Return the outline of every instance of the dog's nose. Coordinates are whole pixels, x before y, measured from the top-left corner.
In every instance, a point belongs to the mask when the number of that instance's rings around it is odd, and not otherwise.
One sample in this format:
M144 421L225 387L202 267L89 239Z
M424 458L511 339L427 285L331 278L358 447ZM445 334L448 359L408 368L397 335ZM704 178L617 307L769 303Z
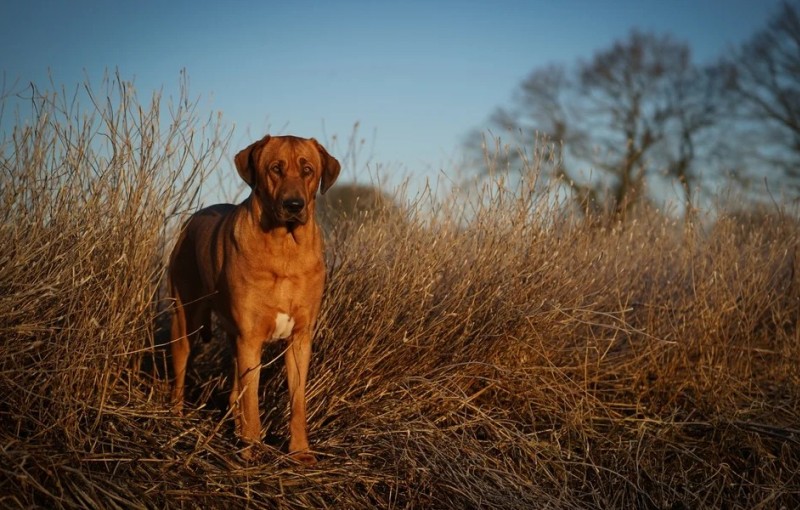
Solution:
M305 206L305 201L301 198L291 198L289 199L283 200L282 205L284 209L288 212L292 214L296 214L301 212Z

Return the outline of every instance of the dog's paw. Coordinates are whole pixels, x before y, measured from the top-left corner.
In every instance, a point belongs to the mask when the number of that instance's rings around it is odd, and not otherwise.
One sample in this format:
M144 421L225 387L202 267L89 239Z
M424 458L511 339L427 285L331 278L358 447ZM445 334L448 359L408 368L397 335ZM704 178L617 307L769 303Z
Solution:
M300 464L306 466L312 466L316 464L317 460L315 456L308 450L303 450L290 453L289 456L291 459Z
M250 464L258 462L263 456L264 450L261 444L257 443L251 443L246 446L239 451L239 458L245 463Z
M179 401L181 402L176 402L171 405L170 411L173 415L179 417L183 417L183 401Z

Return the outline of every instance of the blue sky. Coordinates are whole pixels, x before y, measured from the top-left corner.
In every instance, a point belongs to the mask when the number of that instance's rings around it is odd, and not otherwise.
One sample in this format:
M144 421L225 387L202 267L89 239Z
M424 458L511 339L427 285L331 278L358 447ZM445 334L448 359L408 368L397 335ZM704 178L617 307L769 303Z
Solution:
M671 34L691 45L696 62L708 61L728 51L762 27L780 2L774 0L471 1L261 1L172 1L4 0L0 9L0 67L7 83L47 85L49 72L57 83L72 86L88 78L98 83L105 70L118 68L123 78L133 80L141 98L162 87L166 96L177 90L180 69L187 69L191 95L201 97L201 107L209 112L220 110L226 122L235 125L230 156L269 129L273 134L288 133L325 140L334 135L345 139L358 121L373 161L396 174L423 177L450 171L459 158L461 142L470 130L483 125L494 107L507 103L515 87L533 68L555 62L573 63L627 35L632 28Z

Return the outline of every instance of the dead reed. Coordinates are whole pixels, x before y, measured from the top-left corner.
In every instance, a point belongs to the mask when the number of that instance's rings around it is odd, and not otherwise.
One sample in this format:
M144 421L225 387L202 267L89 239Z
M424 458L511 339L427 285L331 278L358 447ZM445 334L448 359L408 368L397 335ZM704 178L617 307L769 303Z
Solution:
M227 389L224 342L216 339L202 347L194 362L194 410L184 419L169 414L157 290L177 214L195 206L203 178L216 167L225 139L214 123L199 123L189 103L181 100L166 119L158 99L141 108L129 88L116 82L84 117L56 96L36 97L36 123L20 127L2 149L0 288L0 502L4 507L191 508L239 507L594 508L792 508L800 501L800 288L797 220L779 209L746 223L724 213L707 225L688 225L650 210L625 223L579 221L533 184L541 160L530 163L531 176L513 184L493 177L476 193L457 192L362 221L339 217L328 238L330 276L312 364L309 410L310 437L322 461L313 468L299 468L281 453L287 409L281 362L269 364L263 373L264 422L275 450L261 465L241 465L224 404ZM264 354L265 364L281 352L278 345Z

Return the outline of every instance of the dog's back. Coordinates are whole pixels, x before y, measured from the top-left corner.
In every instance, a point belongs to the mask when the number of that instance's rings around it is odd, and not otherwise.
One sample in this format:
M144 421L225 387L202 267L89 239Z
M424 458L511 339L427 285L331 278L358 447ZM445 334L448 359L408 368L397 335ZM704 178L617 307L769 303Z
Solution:
M212 298L216 291L216 282L222 263L221 239L219 237L223 231L222 225L234 210L236 206L232 204L216 204L196 212L185 224L171 256L169 267L169 279L171 294L186 311L189 321L187 333L192 334L196 330L205 342L211 338L210 310L212 306Z

